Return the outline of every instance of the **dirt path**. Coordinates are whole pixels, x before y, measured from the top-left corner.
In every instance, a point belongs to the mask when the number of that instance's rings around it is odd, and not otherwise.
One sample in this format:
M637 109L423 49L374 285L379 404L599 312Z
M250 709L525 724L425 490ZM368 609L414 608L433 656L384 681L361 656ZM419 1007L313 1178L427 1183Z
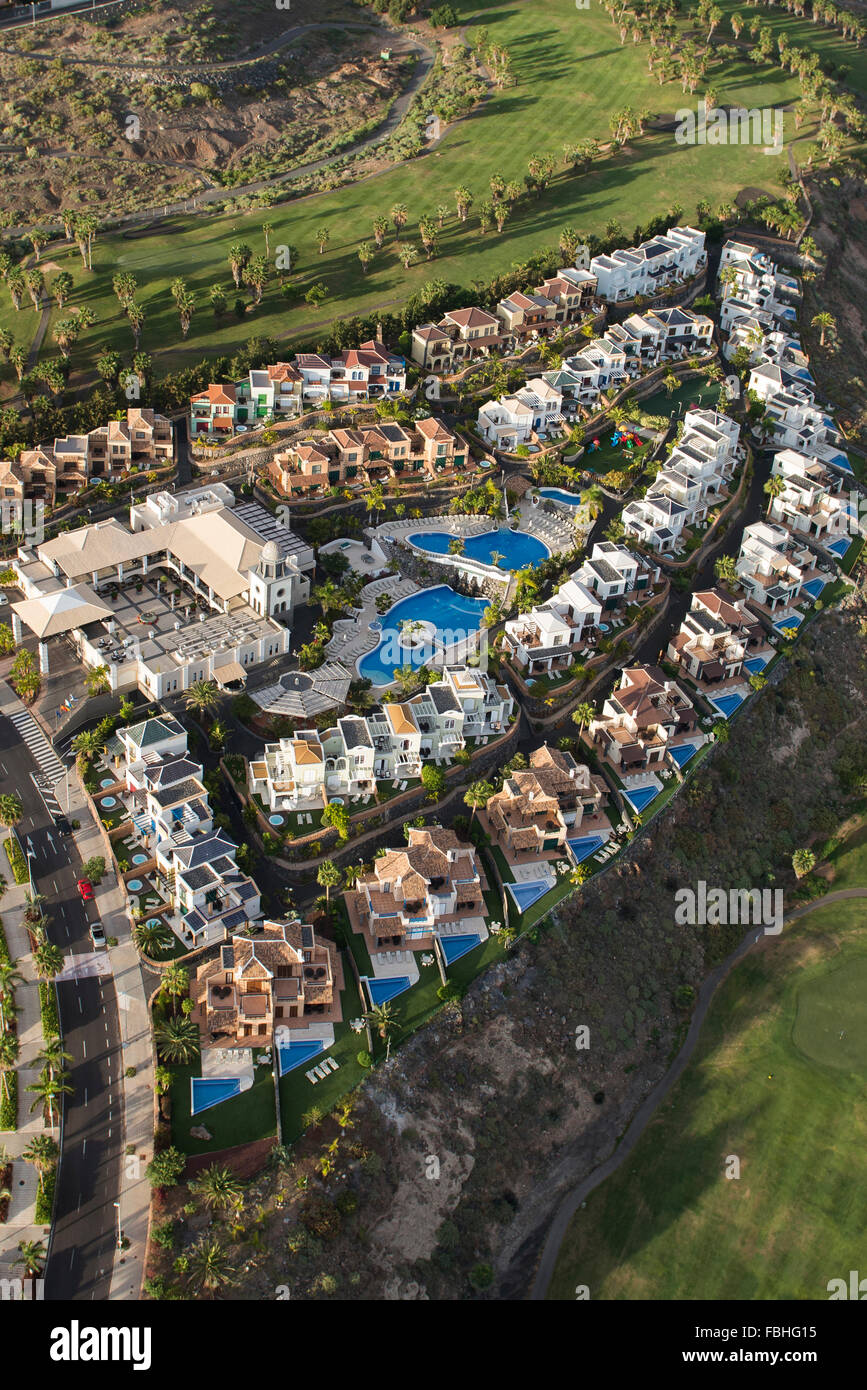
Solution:
M671 1066L637 1110L615 1151L559 1203L548 1231L529 1296L532 1301L545 1300L565 1235L573 1216L587 1196L619 1168L632 1151L661 1103L683 1073L695 1050L704 1021L716 990L730 972L763 937L765 932L751 929L739 946L719 965L715 968L703 983L684 1044ZM867 898L867 888L851 888L832 892L793 911L786 920L786 926L822 907L837 901Z

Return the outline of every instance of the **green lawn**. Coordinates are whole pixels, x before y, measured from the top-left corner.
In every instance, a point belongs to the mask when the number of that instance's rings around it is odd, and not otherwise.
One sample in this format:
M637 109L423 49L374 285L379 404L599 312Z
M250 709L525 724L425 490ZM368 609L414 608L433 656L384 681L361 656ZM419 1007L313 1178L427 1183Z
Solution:
M454 188L466 182L479 202L487 195L491 173L521 182L534 152L561 154L562 142L594 136L609 141L611 111L627 105L669 117L688 101L677 82L662 87L648 74L646 46L620 43L608 17L598 6L577 12L571 0L551 0L544 6L457 5L461 19L488 26L491 39L505 43L511 55L518 85L493 94L471 118L455 125L435 152L353 185L276 207L266 217L275 224L274 244L294 244L300 252L297 298L287 305L274 281L259 308L239 322L231 311L217 322L207 303L209 286L219 282L235 301L226 254L232 241L246 239L257 254L262 248L262 211L175 219L151 236L102 235L96 243L93 274L83 274L75 248L50 257L76 276L72 304L90 304L99 320L72 350L73 370L91 363L95 348L113 346L129 354L133 339L110 286L117 270L131 270L139 279L139 298L147 316L141 346L158 355L162 371L191 363L205 354L230 350L254 333L308 341L327 332L335 317L396 307L431 277L466 284L494 276L554 241L564 224L600 234L610 219L618 219L626 232L678 201L692 219L698 198L717 206L747 186L777 193L777 164L754 146L678 146L671 130L653 131L585 176L559 174L541 199L521 205L500 233L481 234L474 213L464 225L451 216L441 231L439 257L403 271L392 237L362 277L356 253L360 241L369 238L372 219L400 201L410 208L405 237L418 243L417 220L453 198ZM751 106L787 104L799 96L797 78L738 60L712 76L722 100ZM803 42L846 61L860 74L867 58L837 34L784 14L762 11L761 20L803 34ZM177 314L168 286L179 272L196 294L198 307L186 342L180 342ZM5 292L0 297L0 320L22 343L36 326L35 310L24 308L16 315ZM303 295L313 280L324 280L330 297L316 310L303 303ZM321 225L330 230L329 250L320 257L313 235ZM798 137L808 142L814 131L805 124ZM57 355L49 334L46 352Z
M867 1200L859 1175L867 1130L867 931L863 903L850 901L820 907L738 966L716 996L689 1066L622 1168L590 1196L567 1230L549 1297L572 1300L576 1284L588 1284L593 1299L824 1299L828 1281L858 1267ZM863 830L839 856L835 886L867 885L867 834ZM726 1179L723 1167L731 1154L741 1161L740 1179Z
M194 1116L190 1113L191 1100L190 1079L201 1074L199 1063L193 1066L171 1068L173 1077L171 1091L173 1143L183 1152L191 1155L218 1151L268 1137L276 1132L276 1116L273 1080L270 1067L256 1067L253 1086L238 1096L215 1105ZM209 1142L190 1136L190 1126L204 1126L213 1136Z
M335 1042L326 1055L338 1062L338 1069L313 1086L304 1073L321 1060L316 1058L306 1065L302 1065L285 1074L279 1081L283 1142L289 1144L297 1140L306 1128L302 1118L313 1106L327 1114L344 1094L358 1085L367 1073L357 1062L357 1054L366 1049L365 1033L355 1034L349 1026L350 1020L360 1016L365 1012L350 966L346 963L344 969L346 985L341 994L343 1021L335 1026Z

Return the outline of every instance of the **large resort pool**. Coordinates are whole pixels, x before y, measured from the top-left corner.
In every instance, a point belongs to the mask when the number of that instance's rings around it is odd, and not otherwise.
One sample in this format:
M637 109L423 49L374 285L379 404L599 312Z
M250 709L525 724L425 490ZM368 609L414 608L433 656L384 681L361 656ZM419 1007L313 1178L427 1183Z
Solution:
M374 687L383 687L393 683L395 669L410 665L416 669L429 664L432 658L432 644L459 642L478 631L488 599L461 596L447 585L440 585L411 595L395 604L382 619L381 637L377 647L358 660L359 675L370 680ZM419 629L413 638L401 633L401 626L406 623L419 623Z
M528 565L537 566L550 556L548 548L543 542L525 532L507 527L500 528L464 540L462 555L484 564L492 564L492 555L496 552L502 557L498 564L503 570L520 569ZM419 549L442 555L449 555L449 545L456 538L448 532L434 531L422 532L409 535L409 543Z

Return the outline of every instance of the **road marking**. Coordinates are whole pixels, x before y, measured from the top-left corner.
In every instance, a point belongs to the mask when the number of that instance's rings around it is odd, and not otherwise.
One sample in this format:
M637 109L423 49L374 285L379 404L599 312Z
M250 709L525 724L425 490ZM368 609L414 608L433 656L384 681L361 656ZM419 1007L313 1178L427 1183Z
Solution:
M86 1046L86 1041L82 1039L82 1044L83 1054L85 1058L87 1057Z
M84 1158L84 1156L86 1152L86 1145L87 1141L86 1138L83 1142L82 1147L82 1155Z
M60 889L59 891L56 881L56 879L53 879L52 881L55 893L59 893Z
M88 1102L88 1091L85 1087L84 1096L84 1102L85 1108L87 1108Z
M78 1000L80 1014L81 1013L83 1013L83 1007L82 1002L80 996Z
M4 777L8 777L8 772L5 765L0 761L0 770L2 770Z
M65 918L66 915L64 906L62 904L58 904L58 908L60 912L61 916Z
M52 779L55 784L65 775L66 769L45 737L32 715L23 709L22 711L10 714L9 718L21 737L41 772Z

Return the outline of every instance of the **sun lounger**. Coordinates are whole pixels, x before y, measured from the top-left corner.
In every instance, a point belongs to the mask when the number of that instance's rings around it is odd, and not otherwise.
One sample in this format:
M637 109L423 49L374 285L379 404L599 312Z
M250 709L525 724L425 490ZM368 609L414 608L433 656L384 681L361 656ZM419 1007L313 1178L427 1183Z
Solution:
M314 1085L318 1083L319 1077L313 1070L308 1070L305 1074L309 1082Z
M333 1058L326 1058L326 1064L331 1071L336 1071L339 1067L340 1064Z
M324 1079L328 1075L328 1071L323 1065L319 1065L314 1068L314 1070L319 1079Z

